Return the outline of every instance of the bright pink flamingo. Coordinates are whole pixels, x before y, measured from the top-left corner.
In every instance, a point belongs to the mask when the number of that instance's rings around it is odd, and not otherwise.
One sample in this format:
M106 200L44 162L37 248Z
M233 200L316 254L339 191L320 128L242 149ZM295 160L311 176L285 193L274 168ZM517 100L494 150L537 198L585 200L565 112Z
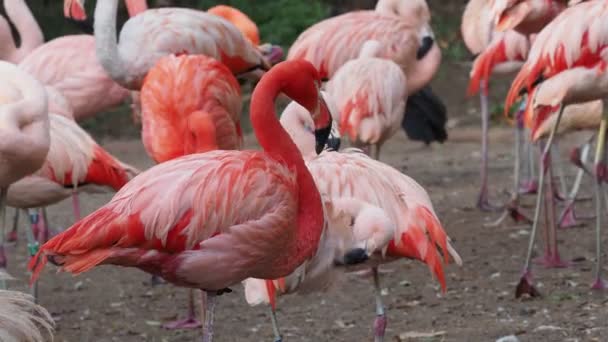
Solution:
M324 20L305 30L292 45L288 53L287 60L302 58L308 60L318 68L324 78L331 79L343 64L358 57L364 43L369 40L377 40L381 46L378 57L390 59L401 67L407 79L408 101L402 126L410 138L428 143L435 141L443 142L447 137L445 126L447 119L444 106L432 92L428 85L438 69L441 59L441 51L435 42L432 30L429 25L430 13L426 2L422 0L410 1L400 1L385 0L379 1L374 11L354 11Z
M2 317L2 323L0 326L0 336L7 341L17 341L40 342L48 341L47 336L52 340L54 329L54 322L51 316L45 308L36 304L31 297L23 293L15 291L0 290L0 317Z
M364 146L367 150L372 144L375 148L374 157L379 160L380 151L382 144L397 132L403 119L407 96L406 78L398 65L390 60L379 58L380 48L380 43L376 41L368 41L363 46L359 58L347 62L338 70L327 84L326 89L337 105L337 111L334 119L340 122L340 132L348 135L355 146Z
M378 265L402 258L412 258L425 262L445 291L445 278L440 250L447 262L449 253L461 265L460 258L453 248L434 211L428 193L412 179L389 166L370 158L354 149L343 153L326 151L316 157L314 151L313 123L306 109L292 102L281 115L281 123L293 138L307 161L307 165L324 200L329 225L323 236L316 254L293 273L284 279L274 282L251 279L244 281L246 299L250 304L271 303L274 308L274 295L298 291L324 290L335 277L335 263L346 265L350 268L363 262L358 268L372 269L377 307L377 317L374 326L375 341L382 341L386 324L386 316L380 293ZM277 340L281 339L273 313L273 323Z
M44 39L43 34L39 26L27 5L26 0L4 0L4 8L8 17L14 24L19 34L20 43L19 49L17 47L8 22L0 15L0 60L5 60L17 64L34 49L44 43Z
M604 24L608 18L608 3L598 0L585 2L566 9L538 35L531 49L528 60L514 80L504 107L509 108L514 102L522 89L528 88L529 98L528 105L534 112L534 122L533 127L537 127L554 112L559 111L544 151L539 195L537 199L535 217L529 244L523 275L517 289L517 296L526 293L534 295L538 293L530 282L530 263L543 195L542 189L545 172L550 181L551 177L548 160L548 150L552 143L565 106L569 104L590 101L608 96L608 78L605 71L607 62L605 58L608 45L608 31ZM595 161L596 181L596 201L597 261L596 278L592 288L605 288L601 277L601 215L602 191L606 170L604 157L606 126L606 115L600 124ZM552 182L548 181L548 185L546 206L548 219L547 236L549 249L544 261L550 265L558 266L562 265L557 248ZM533 85L540 80L544 80L538 86Z
M168 8L148 9L131 18L124 24L120 33L120 44L116 38L116 21L118 0L97 1L94 24L98 59L112 79L128 89L139 90L148 71L161 57L172 54L203 54L221 61L235 74L244 74L260 69L267 70L270 66L259 50L252 45L234 25L217 16L194 10L183 8ZM85 18L84 0L65 0L65 15L79 19ZM143 0L129 0L126 2L140 2Z
M0 61L0 123L0 161L0 213L0 275L0 289L6 289L5 277L7 262L4 249L5 232L4 228L6 199L9 186L40 168L44 162L49 149L50 142L46 92L42 84L36 80L30 75L18 69L14 64Z
M201 55L189 55L175 56L171 55L160 59L146 76L141 92L142 120L142 139L147 152L154 161L160 163L189 154L208 152L216 149L229 150L241 149L242 137L240 122L240 116L242 105L239 83L227 67L215 59ZM186 319L164 325L168 328L195 328L201 326L196 317L194 307L194 292L190 290L188 315ZM152 284L158 283L158 279L153 277Z
M66 271L79 274L101 264L112 264L133 267L158 275L176 285L205 290L207 315L204 330L204 341L211 341L214 305L217 293L249 277L272 279L286 276L315 253L324 223L322 203L314 182L297 148L277 120L274 110L274 100L282 92L310 110L315 120L315 128L326 133L319 135L319 146L323 146L329 132L331 117L319 94L320 78L315 68L306 61L291 61L278 64L262 78L253 93L250 112L254 130L264 151L214 151L177 158L155 166L136 177L107 204L46 243L29 266L34 271L33 280L38 277L49 257Z

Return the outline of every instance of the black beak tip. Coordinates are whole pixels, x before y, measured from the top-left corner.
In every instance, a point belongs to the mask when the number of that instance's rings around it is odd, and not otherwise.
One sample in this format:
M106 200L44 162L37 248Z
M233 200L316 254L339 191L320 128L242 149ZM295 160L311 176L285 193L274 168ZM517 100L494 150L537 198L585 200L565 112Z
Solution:
M347 252L344 256L344 264L347 265L354 265L362 263L368 260L370 258L369 257L364 249L360 248L354 248Z
M429 36L423 37L421 43L417 52L417 58L418 60L423 59L426 55L431 49L434 43L434 39Z
M329 136L331 131L331 125L328 125L326 128L322 128L315 131L316 148L315 149L317 154L320 154L324 149L328 141Z
M331 150L338 151L341 145L341 139L336 137L330 136L330 138L328 140L327 145Z

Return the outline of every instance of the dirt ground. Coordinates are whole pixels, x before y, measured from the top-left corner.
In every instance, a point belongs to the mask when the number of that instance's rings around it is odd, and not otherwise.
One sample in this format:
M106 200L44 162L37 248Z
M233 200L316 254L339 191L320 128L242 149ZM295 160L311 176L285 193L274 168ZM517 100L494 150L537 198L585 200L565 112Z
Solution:
M464 267L447 266L448 293L442 294L425 266L418 262L400 261L385 266L386 273L382 275L383 298L388 310L387 341L493 341L505 335L517 335L520 341L608 341L608 294L590 291L595 256L593 225L589 221L582 227L559 231L559 241L563 258L574 261L570 268L558 269L535 268L536 285L544 297L524 300L514 300L514 289L519 278L530 228L507 221L500 227L490 228L483 225L498 217L497 213L481 213L474 206L478 185L479 144L477 101L463 98L464 86L457 88L443 81L447 79L462 85L467 73L463 70L453 75L443 74L437 79L435 90L444 97L450 109L450 139L446 144L427 147L407 140L401 132L383 149L382 160L407 173L424 186L431 195L436 211L464 261ZM150 277L139 270L103 266L76 278L63 274L56 274L53 266L48 266L40 280L40 301L57 320L56 342L100 341L190 341L199 339L200 331L167 331L159 324L185 314L187 291L168 285L153 287L146 285ZM304 296L290 295L278 300L278 318L286 341L372 341L371 325L375 315L371 280L349 275L327 293ZM246 305L241 287L235 285L233 293L221 297L216 316L216 341L272 341L272 332L266 309L262 307L251 308ZM495 202L506 200L504 192L511 184L512 152L512 132L503 126L492 129L491 150L491 191ZM139 140L111 140L102 140L103 146L123 160L143 169L151 165ZM22 232L20 244L9 249L10 271L18 279L10 284L13 289L26 291L26 249ZM48 208L52 227L67 227L73 222L70 200ZM108 201L112 194L85 195L81 196L83 213L91 212ZM583 141L584 133L562 142L564 154L573 143ZM591 212L591 201L581 202L581 213ZM535 198L525 197L528 213ZM574 169L567 167L568 182L572 182ZM590 195L590 180L586 179L584 192ZM249 146L254 146L254 138L250 135L247 140Z

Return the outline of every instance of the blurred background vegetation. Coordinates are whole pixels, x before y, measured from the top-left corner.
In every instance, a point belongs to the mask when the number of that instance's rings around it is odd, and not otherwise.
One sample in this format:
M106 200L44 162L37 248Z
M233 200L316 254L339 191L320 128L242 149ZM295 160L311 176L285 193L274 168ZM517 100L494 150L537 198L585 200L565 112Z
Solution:
M186 7L204 10L220 3L238 8L251 17L259 27L262 41L284 46L285 51L303 30L320 20L349 11L360 9L373 9L377 0L222 0L148 0L148 5L153 8L169 6ZM431 9L433 18L432 24L439 45L443 51L444 61L458 63L471 59L461 40L459 25L466 0L427 0ZM63 0L27 0L29 5L43 30L46 41L63 35L83 33L80 26L63 18ZM138 131L129 122L131 117L127 106L113 112L97 116L83 123L84 127L102 135L118 136L137 135ZM91 24L96 1L89 0L85 3ZM128 19L125 9L121 9L119 16L119 26ZM4 10L0 7L0 13L4 14ZM437 77L442 78L442 70Z

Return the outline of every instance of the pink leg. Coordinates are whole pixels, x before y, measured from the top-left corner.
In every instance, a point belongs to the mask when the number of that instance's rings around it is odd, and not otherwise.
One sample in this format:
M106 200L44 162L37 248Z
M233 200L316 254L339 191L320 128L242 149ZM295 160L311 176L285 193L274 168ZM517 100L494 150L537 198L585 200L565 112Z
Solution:
M15 211L13 218L13 226L11 230L7 236L7 241L16 243L18 239L17 232L18 223L19 219L19 209L16 208Z
M49 230L48 223L46 220L46 216L45 209L43 208L39 210L38 230L38 234L36 237L38 241L39 241L41 245L45 243L49 239L50 235Z
M80 220L81 216L80 206L78 192L76 191L74 191L72 195L73 209L75 222Z
M480 175L481 185L480 192L478 197L477 206L481 211L496 211L498 208L490 204L488 192L488 145L489 117L487 91L487 85L485 80L481 80L481 85L480 93L481 115L482 133L481 140L481 156Z
M376 301L376 316L373 327L374 333L374 342L382 342L384 339L385 331L387 324L387 319L385 309L382 302L378 268L374 267L372 270L374 286L374 290Z
M196 329L202 326L200 321L196 317L194 306L194 290L189 289L189 294L188 313L186 319L179 320L172 322L167 323L163 325L164 328L173 330L174 329Z

